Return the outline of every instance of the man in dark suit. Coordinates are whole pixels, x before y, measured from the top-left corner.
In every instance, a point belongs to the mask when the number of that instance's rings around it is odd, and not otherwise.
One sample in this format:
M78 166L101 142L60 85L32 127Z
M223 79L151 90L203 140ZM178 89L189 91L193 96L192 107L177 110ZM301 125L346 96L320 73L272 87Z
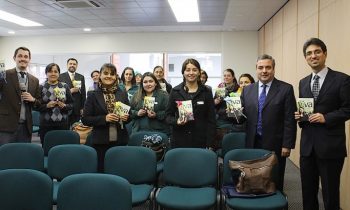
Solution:
M274 151L278 158L279 164L279 182L277 183L277 188L282 191L283 187L286 158L290 155L290 151L294 148L296 137L296 122L294 118L294 113L296 110L296 102L292 85L276 79L274 76L275 72L275 61L270 55L263 55L257 59L256 70L257 72L258 82L245 87L241 95L242 103L247 120L246 127L246 146L249 148L259 148Z
M71 125L74 123L79 121L83 111L84 105L86 99L86 95L85 80L84 76L76 72L78 66L78 62L77 59L73 58L69 58L67 61L67 65L68 71L64 73L60 74L59 81L66 83L69 87L74 101L72 113L69 116L69 124Z
M299 98L314 98L314 113L309 116L308 121L300 121L299 125L302 129L301 135L300 156L300 167L302 187L303 203L304 210L319 209L318 199L319 177L321 178L322 191L324 204L326 210L336 210L340 209L339 191L340 183L340 177L344 161L347 154L346 149L345 121L350 120L350 76L343 73L332 70L325 65L327 54L327 49L325 44L319 38L312 38L305 42L303 49L304 56L309 66L311 67L312 73L300 81L299 86ZM299 112L295 112L295 119L299 120L301 116Z
M27 72L27 68L31 58L31 54L29 49L25 47L20 47L15 50L13 59L16 63L16 67L12 69L0 72L0 145L12 142L31 142L32 130L32 107L40 105L40 102L36 99L40 97L39 86L39 82L37 78Z

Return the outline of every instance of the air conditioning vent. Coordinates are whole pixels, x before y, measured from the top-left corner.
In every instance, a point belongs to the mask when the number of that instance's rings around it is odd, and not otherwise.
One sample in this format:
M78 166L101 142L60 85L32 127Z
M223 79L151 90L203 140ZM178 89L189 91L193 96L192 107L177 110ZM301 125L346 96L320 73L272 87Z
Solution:
M54 4L62 8L72 9L87 8L97 8L104 7L104 5L100 2L96 0L92 1L94 0L55 0L55 2Z

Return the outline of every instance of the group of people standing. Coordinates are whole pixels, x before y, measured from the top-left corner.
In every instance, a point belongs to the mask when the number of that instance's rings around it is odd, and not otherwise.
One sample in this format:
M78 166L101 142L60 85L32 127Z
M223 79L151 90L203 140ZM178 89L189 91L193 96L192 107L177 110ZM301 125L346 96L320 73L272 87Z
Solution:
M45 70L47 80L40 86L38 79L26 71L31 57L29 49L22 47L16 49L13 58L17 67L0 73L0 144L19 141L30 142L32 127L31 109L40 111L40 136L43 141L46 132L53 129L68 129L72 123L81 120L85 125L93 127L92 134L92 146L97 150L99 161L99 170L102 171L104 154L110 147L127 144L129 136L126 127L130 125L132 133L143 130L159 131L169 135L172 148L183 147L194 147L212 149L217 129L226 124L233 125L233 131L246 131L246 147L267 149L276 153L279 163L279 181L276 187L282 191L286 159L295 145L297 126L297 122L301 129L300 164L304 209L318 209L318 202L317 198L319 179L321 180L324 204L327 210L339 209L339 196L340 176L346 154L345 122L350 118L350 76L326 67L327 50L326 45L319 38L311 38L303 46L303 55L313 72L299 82L299 98L314 98L314 112L307 121L301 121L301 116L297 109L293 86L275 78L275 61L271 56L264 54L257 59L256 67L257 83L250 74L242 74L237 82L233 69L227 69L223 72L224 80L218 87L226 89L226 96L239 93L241 100L243 117L239 120L228 117L226 103L222 97L213 96L211 87L205 85L208 78L207 73L201 69L200 63L194 59L185 60L181 69L184 81L172 88L164 78L164 69L157 65L152 72L143 73L137 86L135 71L129 67L125 68L121 76L121 84L116 67L112 64L104 64L99 71L94 71L90 74L94 81L86 96L84 77L76 72L78 61L71 57L67 62L67 72L61 74L59 66L53 63L48 65ZM191 118L181 117L179 111L179 102L191 101L192 111ZM114 112L115 102L120 102L131 107L129 113L121 116ZM144 97L155 97L154 109L149 110L144 107Z

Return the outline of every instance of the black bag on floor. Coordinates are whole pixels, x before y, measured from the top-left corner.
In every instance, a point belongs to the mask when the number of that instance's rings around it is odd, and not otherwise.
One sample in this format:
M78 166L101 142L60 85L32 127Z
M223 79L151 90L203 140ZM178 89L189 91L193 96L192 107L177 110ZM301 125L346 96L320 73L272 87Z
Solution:
M151 149L156 153L157 161L162 161L164 157L166 149L166 145L163 140L161 136L157 134L154 134L150 135L144 135L144 139L142 141L141 146L143 146Z

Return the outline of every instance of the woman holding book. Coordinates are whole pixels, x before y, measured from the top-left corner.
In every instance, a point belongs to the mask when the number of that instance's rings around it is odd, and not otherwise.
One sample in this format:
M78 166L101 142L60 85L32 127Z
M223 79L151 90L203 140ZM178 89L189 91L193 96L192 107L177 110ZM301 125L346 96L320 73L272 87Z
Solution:
M183 62L182 68L183 82L177 86L173 88L169 96L168 107L166 111L167 116L166 121L172 128L171 140L172 148L183 147L212 148L216 127L214 103L211 91L204 85L200 82L200 65L198 61L194 59L188 59Z
M130 101L133 95L137 92L138 88L138 86L136 83L136 76L133 68L129 67L126 67L123 71L121 77L122 82L121 86L127 91L128 96L128 100Z
M166 92L161 90L160 84L154 74L150 72L145 72L142 77L139 90L135 93L130 102L131 106L131 118L133 119L132 126L132 132L145 131L156 131L164 133L169 135L170 130L168 125L166 124L165 119L166 116L165 113L168 103L169 96Z
M235 96L239 96L238 89L239 91L239 86L235 77L235 72L231 69L226 69L223 74L224 78L224 82L219 84L218 87L215 92L214 99L215 106L217 117L217 128L225 128L230 127L231 130L232 123L233 124L239 124L239 119L234 117L228 117L226 100L225 102L224 98L226 97Z
M47 79L44 83L39 86L40 94L40 98L39 100L41 104L37 109L40 113L40 139L42 146L43 144L44 138L47 132L53 130L65 130L69 129L68 118L68 112L73 109L73 99L71 94L70 89L67 84L59 81L60 69L58 65L54 63L48 64L45 69L45 72Z
M83 125L93 126L92 134L92 147L94 147L98 155L98 171L103 172L104 157L105 153L110 147L122 145L126 145L128 141L128 134L125 125L129 120L129 114L114 113L116 109L116 102L121 102L119 104L123 105L123 109L125 106L126 112L128 112L127 108L129 104L126 91L118 86L117 73L116 67L113 64L107 63L100 68L100 79L97 90L91 91L88 96L84 108L84 114L82 118Z

